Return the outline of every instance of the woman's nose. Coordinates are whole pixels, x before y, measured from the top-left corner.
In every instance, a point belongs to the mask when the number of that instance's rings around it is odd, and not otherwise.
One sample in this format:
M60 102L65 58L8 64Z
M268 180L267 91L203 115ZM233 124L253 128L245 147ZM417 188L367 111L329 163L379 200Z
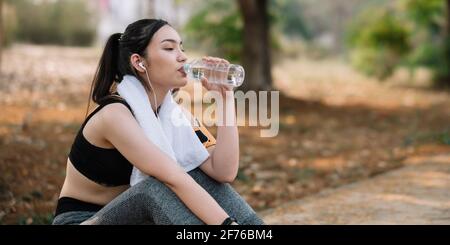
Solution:
M180 51L180 53L177 59L179 62L185 62L187 59L187 57L185 53Z

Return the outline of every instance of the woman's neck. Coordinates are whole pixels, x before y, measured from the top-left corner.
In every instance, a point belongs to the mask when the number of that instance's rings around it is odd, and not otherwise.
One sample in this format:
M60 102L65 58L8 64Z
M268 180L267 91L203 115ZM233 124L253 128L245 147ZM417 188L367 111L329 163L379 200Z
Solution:
M157 109L162 103L166 95L169 91L169 89L167 88L157 86L159 85L153 84L152 85L152 86L156 96L156 106L155 103L155 98L153 94L153 91L147 91L147 94L153 111L156 111Z

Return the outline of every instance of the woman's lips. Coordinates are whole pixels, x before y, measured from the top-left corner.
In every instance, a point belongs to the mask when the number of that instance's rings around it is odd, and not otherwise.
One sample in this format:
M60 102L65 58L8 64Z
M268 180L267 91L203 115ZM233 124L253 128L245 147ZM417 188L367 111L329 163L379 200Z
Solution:
M184 70L182 66L179 70L178 68L178 72L180 72L183 77L186 77L187 75Z

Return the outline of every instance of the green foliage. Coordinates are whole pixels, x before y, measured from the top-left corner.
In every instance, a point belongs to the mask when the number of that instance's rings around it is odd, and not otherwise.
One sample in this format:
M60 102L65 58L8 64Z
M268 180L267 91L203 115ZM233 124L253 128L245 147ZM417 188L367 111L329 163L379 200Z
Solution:
M437 86L450 86L450 40L448 34L445 36L446 30L445 31L446 24L445 1L439 0L403 0L399 8L400 10L404 10L407 14L408 19L416 31L415 35L412 36L413 42L417 44L413 52L407 57L407 61L410 67L421 66L425 66L431 68L434 72L434 79Z
M446 34L446 20L445 1L439 0L400 0L396 5L390 4L384 5L376 9L372 7L366 10L354 23L348 35L348 41L351 51L350 58L354 66L367 74L376 76L380 78L387 78L399 65L406 65L413 69L419 66L426 66L433 70L436 81L446 80L446 84L450 82L450 44L449 38Z
M349 29L348 42L352 50L350 53L350 60L355 67L369 75L375 76L383 80L390 75L397 64L399 64L406 53L410 51L409 38L410 32L393 11L386 9L375 10L371 9L363 12L359 15L353 26Z
M204 2L204 8L202 9L189 20L185 27L188 41L187 43L188 47L205 50L213 55L221 56L232 61L239 61L241 53L243 40L242 34L243 24L238 11L236 3L233 1L215 0Z
M417 25L424 27L431 31L438 32L442 24L442 21L445 21L443 14L443 10L445 6L445 1L441 0L402 0L399 7L399 11L405 11L410 19Z
M312 40L312 33L309 27L306 23L304 17L303 10L304 8L301 2L297 0L273 0L269 2L269 12L275 25L279 25L282 32L288 36L292 37L299 36L307 40Z
M81 0L38 1L24 0L19 0L12 2L16 8L18 24L17 40L40 44L78 45L83 46L90 45L94 39L95 35L95 30L91 21L91 16L86 7L85 1Z
M186 45L188 48L201 49L213 55L224 57L234 62L240 61L243 44L243 21L236 1L224 0L212 0L202 2L203 7L195 14L193 15L184 28L187 40ZM279 36L283 34L290 36L301 36L306 39L310 39L311 35L307 27L304 23L301 12L301 6L299 2L295 0L273 0L269 1L268 12L268 19L272 29L269 37L272 51L281 51L281 45Z

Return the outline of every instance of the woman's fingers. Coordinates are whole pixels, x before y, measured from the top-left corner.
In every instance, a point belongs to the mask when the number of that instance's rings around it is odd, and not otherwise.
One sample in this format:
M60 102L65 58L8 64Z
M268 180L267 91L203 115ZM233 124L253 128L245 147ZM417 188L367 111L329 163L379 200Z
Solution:
M204 87L209 90L215 90L220 92L229 91L233 91L233 87L222 84L210 84L207 78L202 76L201 81L201 82ZM206 56L201 59L208 64L216 65L220 64L224 64L228 65L230 64L227 60L220 58L208 56ZM209 71L208 75L207 76L212 74L213 71Z
M202 85L206 88L208 88L208 79L205 77L201 77L200 82L201 80Z
M228 65L230 64L229 61L228 61L224 59L220 59L222 63L224 63Z
M206 56L202 58L202 60L208 63L221 63L230 64L227 60L220 58L208 56Z

